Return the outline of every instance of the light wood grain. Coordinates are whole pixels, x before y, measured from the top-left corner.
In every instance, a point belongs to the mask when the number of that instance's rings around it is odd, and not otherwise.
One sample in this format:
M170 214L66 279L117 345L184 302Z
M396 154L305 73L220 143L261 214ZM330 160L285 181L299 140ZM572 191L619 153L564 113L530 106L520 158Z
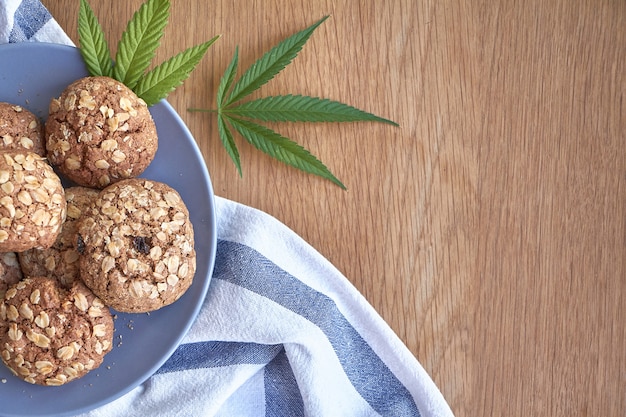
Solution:
M286 223L338 267L380 313L433 377L457 416L626 416L626 296L626 133L626 2L621 0L487 1L428 0L295 2L286 0L244 1L176 0L158 61L184 48L222 34L190 79L168 99L187 123L203 151L217 194L262 209ZM239 177L217 138L215 121L210 115L186 112L187 107L213 107L217 84L237 45L244 68L280 40L329 14L333 15L315 33L295 62L262 90L261 94L297 93L322 96L345 102L399 122L400 128L376 124L286 125L276 127L315 153L348 187L347 193L329 183L285 167L241 142L243 178ZM139 1L90 1L113 47ZM75 42L78 0L42 0Z

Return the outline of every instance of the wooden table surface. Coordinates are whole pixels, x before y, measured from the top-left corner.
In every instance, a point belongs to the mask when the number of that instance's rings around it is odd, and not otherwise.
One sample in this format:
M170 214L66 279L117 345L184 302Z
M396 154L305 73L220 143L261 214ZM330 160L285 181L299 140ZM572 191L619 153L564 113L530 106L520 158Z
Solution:
M529 0L525 1L395 0L236 1L175 0L157 61L218 34L222 35L186 83L168 98L190 128L204 154L216 194L264 210L291 227L342 271L398 334L433 378L457 416L626 416L626 394L626 0ZM244 175L241 179L221 144L214 115L186 112L189 107L213 108L217 85L238 44L242 69L279 41L327 15L333 16L320 26L293 64L261 90L261 95L294 93L320 96L341 101L399 122L400 127L371 123L341 124L287 124L274 127L318 156L347 186L347 192L330 183L278 163L238 139ZM113 48L141 0L90 1ZM75 43L79 0L42 0Z

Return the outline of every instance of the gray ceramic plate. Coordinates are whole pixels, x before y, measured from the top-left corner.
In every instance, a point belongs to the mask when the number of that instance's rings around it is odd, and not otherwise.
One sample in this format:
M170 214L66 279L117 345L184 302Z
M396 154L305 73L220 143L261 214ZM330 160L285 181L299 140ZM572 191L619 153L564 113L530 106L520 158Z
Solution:
M44 387L29 384L12 375L4 365L0 363L0 416L45 416L74 415L92 409L116 399L140 384L153 374L172 354L190 327L201 307L209 286L215 258L216 243L214 196L208 172L196 142L178 115L167 102L162 101L150 109L156 124L159 137L159 148L154 160L142 176L166 183L178 191L188 207L194 228L197 258L197 271L192 286L180 300L169 306L150 314L118 314L115 323L114 349L106 356L103 365L82 378L60 387ZM0 100L23 106L42 118L46 118L50 99L58 96L68 84L88 74L78 50L72 47L45 43L21 43L17 44L0 45Z

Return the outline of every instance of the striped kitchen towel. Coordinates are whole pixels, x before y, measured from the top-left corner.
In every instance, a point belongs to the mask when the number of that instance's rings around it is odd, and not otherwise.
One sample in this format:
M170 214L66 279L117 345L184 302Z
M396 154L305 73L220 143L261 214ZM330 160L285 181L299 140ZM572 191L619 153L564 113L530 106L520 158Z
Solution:
M90 416L421 416L425 417L452 416L452 412L438 389L418 361L362 296L336 268L296 234L270 215L227 199L215 197L218 243L215 267L208 294L194 324L173 354L154 375L121 396L81 415ZM72 43L39 0L2 0L0 8L0 43L35 42Z

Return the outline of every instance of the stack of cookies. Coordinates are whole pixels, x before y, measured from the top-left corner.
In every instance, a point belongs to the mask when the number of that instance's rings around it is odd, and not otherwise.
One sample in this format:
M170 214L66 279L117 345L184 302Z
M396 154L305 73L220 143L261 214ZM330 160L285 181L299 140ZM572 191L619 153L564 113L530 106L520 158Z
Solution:
M111 310L133 313L150 312L168 305L179 299L191 285L196 267L193 229L186 206L178 193L164 183L137 178L153 160L158 143L155 125L145 103L123 84L106 77L87 77L70 84L59 98L52 99L45 127L28 109L8 103L0 103L0 357L13 373L27 382L43 385L60 385L79 378L102 363L104 355L113 348L114 321ZM72 184L64 187L61 177Z

